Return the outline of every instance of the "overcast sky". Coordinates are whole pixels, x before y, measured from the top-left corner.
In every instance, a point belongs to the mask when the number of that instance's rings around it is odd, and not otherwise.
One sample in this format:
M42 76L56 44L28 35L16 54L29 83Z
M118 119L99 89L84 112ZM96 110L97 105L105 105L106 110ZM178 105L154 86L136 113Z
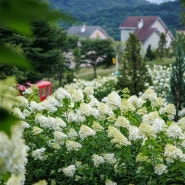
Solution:
M148 0L146 1L151 1L149 2L160 4L160 3L169 1L171 0ZM174 1L176 0L172 0L170 1Z

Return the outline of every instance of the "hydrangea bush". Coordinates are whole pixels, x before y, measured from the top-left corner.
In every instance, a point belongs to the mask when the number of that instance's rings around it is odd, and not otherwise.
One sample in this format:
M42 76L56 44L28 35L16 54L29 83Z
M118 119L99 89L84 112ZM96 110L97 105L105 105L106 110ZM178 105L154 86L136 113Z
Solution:
M22 103L20 107L15 107L14 112L18 112L20 117L30 126L25 127L24 135L26 142L29 147L28 156L28 162L26 166L25 183L27 185L43 180L52 185L58 184L62 185L71 184L84 184L93 185L98 184L112 185L131 184L135 185L154 184L185 184L185 117L183 117L177 122L173 121L175 112L175 108L173 104L164 104L162 98L157 96L155 92L151 89L147 89L141 96L120 97L116 91L112 91L103 101L98 101L94 96L94 89L88 86L81 89L70 85L65 88L60 88L44 101L40 103L22 98Z

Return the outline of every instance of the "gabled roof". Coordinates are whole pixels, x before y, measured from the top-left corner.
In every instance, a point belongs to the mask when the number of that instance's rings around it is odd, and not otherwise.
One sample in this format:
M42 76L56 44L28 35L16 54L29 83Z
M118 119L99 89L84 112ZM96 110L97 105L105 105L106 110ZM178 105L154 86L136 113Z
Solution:
M154 31L157 31L157 28L152 28L152 24L153 25L155 21L159 20L166 30L167 30L167 28L163 21L161 20L159 16L130 16L132 17L128 17L120 26L120 29L131 29L135 30L134 32L137 37L141 42L145 42ZM138 27L138 23L142 18L143 20L143 27L139 29Z
M103 33L106 37L108 37L107 33L99 26L88 26L84 25L85 27L83 32L82 29L83 26L73 26L68 29L67 34L72 35L76 35L80 37L84 37L89 38L93 32L94 33L97 29L98 30Z

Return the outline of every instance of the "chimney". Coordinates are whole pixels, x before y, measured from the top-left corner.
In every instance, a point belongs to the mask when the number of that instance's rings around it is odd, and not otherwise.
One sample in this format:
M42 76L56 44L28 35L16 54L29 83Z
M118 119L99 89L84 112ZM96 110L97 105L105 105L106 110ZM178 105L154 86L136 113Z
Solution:
M81 28L81 33L85 32L86 30L86 25L84 23L83 26Z
M144 22L143 18L140 18L138 22L138 29L141 29L143 27L144 23Z

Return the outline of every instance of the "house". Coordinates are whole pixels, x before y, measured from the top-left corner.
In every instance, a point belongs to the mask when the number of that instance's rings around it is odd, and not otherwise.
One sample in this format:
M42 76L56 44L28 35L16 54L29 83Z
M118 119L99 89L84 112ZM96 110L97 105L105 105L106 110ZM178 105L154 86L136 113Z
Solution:
M160 38L160 34L163 33L166 35L166 48L168 48L173 40L174 39L173 36L165 24L159 16L129 16L131 17L127 17L125 21L120 25L121 35L121 40L122 42L126 42L129 37L130 32L131 33L134 33L140 41L143 47L143 49L144 53L147 49L150 44L152 49L156 49L158 46L158 45Z
M91 39L96 38L105 39L109 38L108 34L99 26L88 26L84 24L81 26L73 26L68 29L67 32L68 35L75 35L81 38L89 38Z

